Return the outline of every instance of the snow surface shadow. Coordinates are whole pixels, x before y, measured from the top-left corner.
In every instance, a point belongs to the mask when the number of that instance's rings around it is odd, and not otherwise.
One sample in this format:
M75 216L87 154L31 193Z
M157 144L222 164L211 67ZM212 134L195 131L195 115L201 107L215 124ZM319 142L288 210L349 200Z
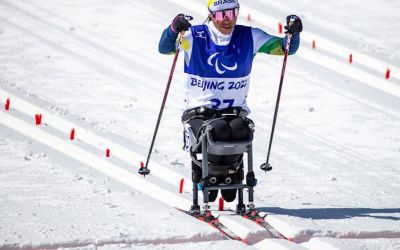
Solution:
M389 215L396 213L400 213L400 208L390 208L386 209L384 208L380 209L372 208L310 208L290 209L275 207L263 207L258 209L259 211L264 212L268 214L285 215L307 219L319 220L340 219L344 219L358 217L367 217L372 218L389 220L400 221L400 216Z
M290 209L275 207L262 207L257 210L273 215L284 215L302 218L304 219L321 220L331 220L348 219L356 217L362 217L380 219L398 221L400 221L400 216L392 215L396 213L400 213L400 208L384 208L380 209L372 208L312 208ZM396 230L359 231L350 231L346 232L338 231L330 231L315 229L305 229L305 230L298 231L294 237L294 242L298 243L304 243L315 237L325 237L347 239L366 239L389 238L400 238L400 232Z

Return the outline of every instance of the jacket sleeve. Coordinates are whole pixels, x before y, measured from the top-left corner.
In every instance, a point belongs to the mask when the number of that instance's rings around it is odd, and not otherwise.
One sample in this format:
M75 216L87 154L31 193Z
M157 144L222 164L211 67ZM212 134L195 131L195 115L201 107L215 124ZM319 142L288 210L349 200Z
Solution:
M159 52L163 54L172 54L176 52L176 42L178 35L178 33L173 32L170 27L169 25L163 32L159 42Z
M300 43L300 33L296 33L292 35L291 42L289 49L289 50L288 54L291 55L295 54L297 51L299 47ZM283 50L285 49L287 38L287 34L282 40L282 46Z
M252 33L253 37L254 49L254 53L264 53L272 55L284 55L285 43L286 45L287 37L286 35L284 38L277 37L269 34L257 28L253 28ZM295 54L300 44L300 37L299 33L297 33L292 35L291 43L289 49L289 55Z

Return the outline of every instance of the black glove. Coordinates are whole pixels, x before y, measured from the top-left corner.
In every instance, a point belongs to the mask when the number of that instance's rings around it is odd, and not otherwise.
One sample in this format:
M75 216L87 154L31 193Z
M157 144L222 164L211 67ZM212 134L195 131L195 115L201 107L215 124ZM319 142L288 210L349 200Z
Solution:
M186 15L182 14L178 14L173 20L171 26L172 31L176 33L179 33L183 31L187 31L191 26L192 25L188 22L191 20L193 20L193 17L191 16Z
M288 15L286 19L286 25L284 28L286 29L285 33L288 34L292 34L301 32L303 29L302 21L301 20L298 16L294 15Z

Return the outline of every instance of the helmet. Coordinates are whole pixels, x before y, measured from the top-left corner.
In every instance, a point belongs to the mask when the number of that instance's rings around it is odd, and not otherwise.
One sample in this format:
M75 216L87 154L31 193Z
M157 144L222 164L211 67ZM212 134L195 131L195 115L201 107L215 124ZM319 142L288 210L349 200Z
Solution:
M223 10L239 8L240 7L239 2L238 0L208 0L208 8L210 12L222 11Z

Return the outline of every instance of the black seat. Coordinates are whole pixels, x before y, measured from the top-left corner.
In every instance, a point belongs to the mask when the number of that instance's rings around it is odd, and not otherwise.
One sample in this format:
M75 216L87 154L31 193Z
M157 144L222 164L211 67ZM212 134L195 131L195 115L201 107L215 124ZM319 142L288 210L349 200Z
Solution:
M247 138L240 140L236 139L223 141L215 139L212 132L213 128L210 122L206 122L204 126L200 129L198 134L194 133L190 126L184 127L189 133L187 140L190 139L190 151L194 161L201 169L202 173L201 175L203 183L194 183L193 190L193 207L198 207L198 190L203 190L203 201L207 210L209 200L213 202L216 198L216 194L220 189L223 196L226 201L233 201L236 197L236 192L239 192L239 200L237 210L246 210L243 201L243 188L249 188L249 202L253 203L253 187L248 185L243 185L244 173L243 153L247 153L248 175L254 176L252 161L252 144L254 128L254 124L250 119L243 117L249 123L249 132ZM196 154L201 154L202 160L197 160ZM226 117L216 118L219 119L226 119ZM232 120L232 117L227 118Z

